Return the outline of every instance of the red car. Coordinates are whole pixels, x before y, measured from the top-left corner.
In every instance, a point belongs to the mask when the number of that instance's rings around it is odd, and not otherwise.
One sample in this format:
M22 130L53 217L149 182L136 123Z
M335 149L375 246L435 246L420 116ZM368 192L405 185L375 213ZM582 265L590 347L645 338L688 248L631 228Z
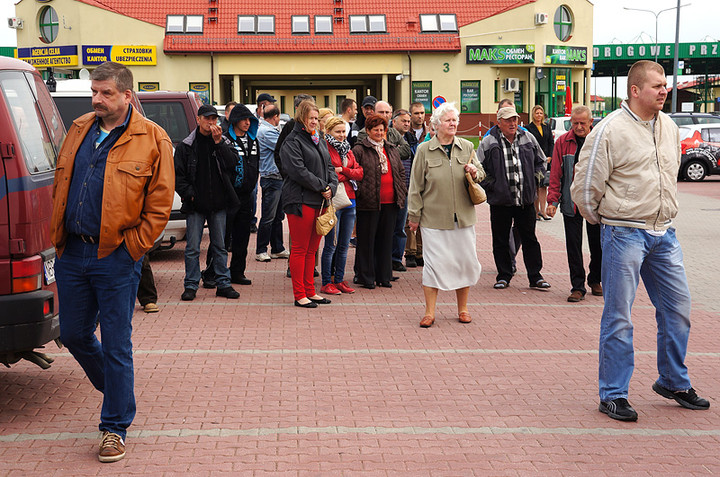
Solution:
M720 158L720 124L696 124L680 127L681 149L681 163L679 173L679 178L689 181L699 181L708 175L720 174L720 168L718 162Z
M52 190L57 157L65 132L62 120L45 84L36 69L27 63L11 58L0 58L0 181L0 363L7 366L25 358L44 368L53 360L35 350L54 340L59 344L59 316L54 271L55 251L50 241L49 228L52 209Z

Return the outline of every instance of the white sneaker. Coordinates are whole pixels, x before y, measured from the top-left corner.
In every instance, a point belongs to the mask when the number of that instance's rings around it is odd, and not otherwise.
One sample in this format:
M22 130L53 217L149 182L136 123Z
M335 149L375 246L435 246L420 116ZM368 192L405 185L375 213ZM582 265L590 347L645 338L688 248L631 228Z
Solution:
M271 258L267 253L263 252L265 253L256 254L256 261L263 262L270 262L271 260Z
M270 256L273 259L288 259L290 255L290 252L286 249L281 252L277 253L271 253Z

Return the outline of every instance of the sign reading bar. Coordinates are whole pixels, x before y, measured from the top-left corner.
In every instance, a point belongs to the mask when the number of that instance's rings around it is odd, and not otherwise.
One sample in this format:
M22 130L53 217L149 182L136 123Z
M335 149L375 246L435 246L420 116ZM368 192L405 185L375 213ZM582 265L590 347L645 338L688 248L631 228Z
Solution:
M468 45L466 48L466 64L514 64L535 63L535 45Z
M412 81L412 102L419 102L423 104L426 113L432 113L432 82L428 81Z
M78 57L77 46L73 45L72 46L42 47L16 48L16 57L37 67L49 67L74 66L78 66Z
M87 66L96 66L107 61L111 61L126 65L138 66L139 65L157 65L157 55L156 46L152 45L142 45L138 46L124 45L83 45L82 50L83 64Z
M587 61L587 47L578 47L559 45L546 45L545 58L545 64L561 64L565 65L569 64L574 65L584 65Z
M593 47L593 54L594 60L639 60L644 59L653 60L657 54L658 59L674 59L674 43L661 43L656 46L655 44L617 44L597 45ZM679 43L679 58L683 59L702 58L720 58L720 42L700 42L696 43Z
M461 113L480 113L480 81L460 81L461 99Z

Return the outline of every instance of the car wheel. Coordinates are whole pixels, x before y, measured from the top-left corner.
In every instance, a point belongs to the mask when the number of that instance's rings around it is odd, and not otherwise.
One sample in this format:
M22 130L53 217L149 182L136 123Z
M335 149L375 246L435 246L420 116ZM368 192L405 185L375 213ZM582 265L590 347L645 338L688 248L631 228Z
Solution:
M702 181L707 174L706 168L702 161L695 159L689 161L685 167L684 171L683 176L687 181Z

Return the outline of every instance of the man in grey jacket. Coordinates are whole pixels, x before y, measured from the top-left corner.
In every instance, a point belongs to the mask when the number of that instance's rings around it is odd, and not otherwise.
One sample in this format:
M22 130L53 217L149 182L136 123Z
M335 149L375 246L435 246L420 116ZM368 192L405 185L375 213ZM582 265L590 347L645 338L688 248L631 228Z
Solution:
M599 410L615 420L636 421L638 416L627 400L630 381L634 367L633 333L631 310L640 277L656 310L658 378L651 388L666 399L673 399L686 409L709 409L709 401L698 396L692 387L684 361L689 337L691 300L680 247L671 223L677 212L676 183L680 160L679 132L672 120L661 111L667 96L665 72L660 64L643 60L634 64L628 73L627 100L588 135L576 166L571 196L588 223L601 223L602 271L605 303L601 321L599 349Z

